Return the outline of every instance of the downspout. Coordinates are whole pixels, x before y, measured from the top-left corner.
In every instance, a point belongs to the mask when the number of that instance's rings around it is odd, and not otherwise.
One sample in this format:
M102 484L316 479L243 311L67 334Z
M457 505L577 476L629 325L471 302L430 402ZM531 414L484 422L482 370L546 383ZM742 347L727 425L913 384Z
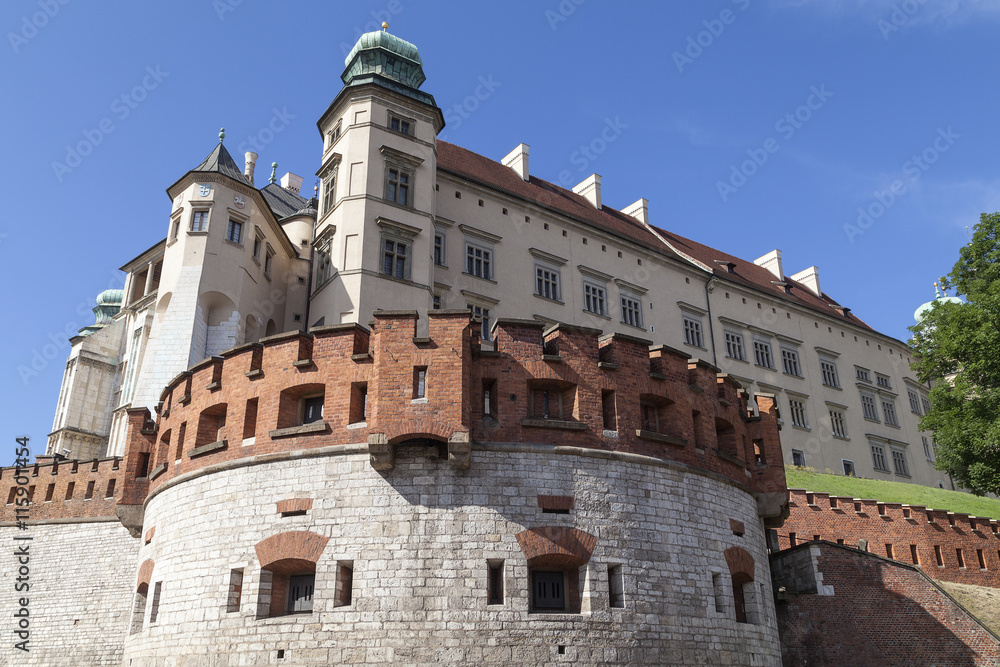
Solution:
M716 348L716 344L714 336L714 325L712 315L710 299L710 295L714 288L715 283L717 280L713 274L712 277L705 283L706 305L708 314L709 332L709 336L712 347L712 362L714 366L718 367Z
M305 313L302 331L308 332L310 325L310 316L311 296L313 280L313 272L315 249L316 229L318 218L314 218L312 225L312 233L310 245L310 250L308 262L307 292L306 296ZM314 185L314 197L309 201L309 205L317 210L318 216L318 185Z

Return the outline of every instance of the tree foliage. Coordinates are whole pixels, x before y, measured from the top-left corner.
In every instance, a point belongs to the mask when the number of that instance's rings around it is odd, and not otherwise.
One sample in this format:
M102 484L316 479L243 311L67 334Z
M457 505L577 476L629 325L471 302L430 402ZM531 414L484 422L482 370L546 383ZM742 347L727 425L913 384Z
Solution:
M961 249L960 257L949 274L941 280L945 289L954 288L966 303L936 301L920 323L910 328L916 357L913 367L921 381L931 380L936 383L930 391L931 408L920 420L921 429L933 430L938 447L936 467L951 474L957 483L979 495L986 493L1000 494L1000 213L982 214L970 243Z

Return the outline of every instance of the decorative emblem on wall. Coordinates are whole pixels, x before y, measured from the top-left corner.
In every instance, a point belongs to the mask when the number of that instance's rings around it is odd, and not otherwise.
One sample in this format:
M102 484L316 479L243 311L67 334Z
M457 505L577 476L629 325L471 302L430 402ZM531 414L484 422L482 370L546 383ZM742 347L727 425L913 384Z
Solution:
M209 185L199 184L198 189L198 195L202 197L207 197L211 192L211 186Z
M234 202L237 207L241 209L243 209L245 205L245 202L242 196L238 195L234 195Z

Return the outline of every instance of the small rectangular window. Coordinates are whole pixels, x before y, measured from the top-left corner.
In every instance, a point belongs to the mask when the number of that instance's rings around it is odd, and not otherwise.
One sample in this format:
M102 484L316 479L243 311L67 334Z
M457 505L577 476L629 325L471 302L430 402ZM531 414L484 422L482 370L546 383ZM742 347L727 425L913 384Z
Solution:
M869 383L871 382L870 374L869 370L864 368L856 367L856 378L861 381Z
M324 395L305 397L302 400L302 424L314 423L323 420Z
M621 322L638 328L642 328L642 307L641 300L637 297L622 295L620 300L621 306Z
M536 279L536 289L535 293L540 296L557 301L560 300L560 276L559 271L551 268L536 265L535 269Z
M94 493L95 487L95 481L89 481L87 487L85 494L85 499L92 499Z
M425 397L426 389L426 381L427 367L415 367L413 373L413 399L420 399Z
M773 360L770 342L756 339L753 341L755 365L764 368L773 369L774 365Z
M471 304L467 304L468 309L476 316L480 317L481 323L481 340L486 341L492 341L492 334L490 326L490 309L482 306Z
M441 309L442 305L442 300L441 295L435 294L432 300L432 309L436 310Z
M334 607L351 606L353 597L353 561L339 561L337 567L337 588Z
M179 427L177 444L176 447L175 458L179 460L182 458L184 445L184 441L186 433L186 422L183 422Z
M805 467L805 459L803 451L792 449L792 460L793 466L800 467Z
M441 233L436 233L434 237L434 241L433 260L435 265L442 266L445 264L445 236Z
M733 359L741 361L746 361L743 336L741 333L726 331L725 334L726 352L726 356Z
M364 423L367 418L367 383L352 383L351 388L351 397L349 413L349 420L351 424Z
M482 380L483 392L483 412L484 416L489 416L495 418L498 416L498 405L499 399L497 387L497 380L485 378Z
M781 352L783 368L783 372L786 374L801 377L801 370L797 351L790 348L782 347Z
M831 423L831 429L833 436L847 439L847 433L843 411L832 409L829 412Z
M196 232L206 231L207 229L209 215L209 211L205 210L195 210L192 216L191 231Z
M695 347L703 348L702 331L702 324L701 319L695 316L684 314L682 317L685 343Z
M112 479L107 483L105 498L112 498L115 492L116 480Z
M959 568L965 568L964 556L962 548L956 548L956 556Z
M255 437L256 426L258 406L258 398L247 399L245 410L242 439L247 440ZM177 457L180 458L181 452L179 448Z
M860 395L865 419L872 421L878 421L878 414L874 396L863 391Z
M936 563L938 567L943 567L944 564L940 546L935 544L934 548L935 556Z
M889 543L885 544L886 553L886 557L890 559L894 559L893 550L893 545Z
M793 426L796 426L802 428L809 428L809 425L804 401L796 399L789 399L790 408L790 412Z
M843 468L845 476L856 476L854 462L850 460L842 460Z
M231 569L228 588L227 613L239 612L241 604L244 570L243 568Z
M905 453L903 450L893 448L891 451L893 461L893 465L895 474L905 476L909 476L908 468Z
M487 561L488 569L488 605L500 605L504 604L504 560L500 559L496 559Z
M899 426L895 409L894 402L883 398L882 405L885 424L892 426Z
M712 573L712 581L714 601L714 606L716 614L725 615L726 609L722 575L718 573Z
M267 245L264 264L264 274L270 274L272 269L273 259L275 253L271 247Z
M323 189L322 194L323 200L322 211L322 215L325 215L332 209L335 202L336 176L336 169L331 169L323 175Z
M264 242L263 238L259 233L255 235L253 247L253 257L259 261Z
M917 545L911 543L910 550L911 560L914 565L919 565L919 562Z
M411 177L410 173L398 168L390 168L387 170L386 193L386 200L405 206L410 206L409 192Z
M493 279L492 262L492 250L478 245L466 243L466 273L480 278L489 279Z
M136 478L143 478L148 477L150 463L150 452L140 452L138 455L137 461Z
M820 363L822 375L822 381L824 385L836 388L839 388L839 380L835 362L829 359L820 358Z
M611 390L604 390L602 393L602 406L603 428L608 431L617 431L617 424L615 400L615 392Z
M390 115L389 128L393 131L408 135L411 135L411 122L394 115Z
M241 243L243 223L232 219L230 219L227 227L226 240L237 244Z
M876 471L889 472L889 470L884 448L883 446L875 444L871 444L871 450L873 462L873 466Z
M566 608L565 585L565 574L560 571L531 571L531 596L533 609L541 611L562 611Z
M585 311L602 316L607 316L606 291L604 287L596 284L584 282Z
M622 565L608 565L608 572L609 598L609 606L612 608L624 608L624 587Z
M921 414L919 398L916 392L912 390L907 390L910 407L912 412L918 415Z
M162 581L155 582L153 595L151 603L150 620L150 625L156 624L158 617L158 611L162 587Z
M307 574L303 575L290 576L288 580L288 598L287 613L291 614L300 613L311 613L313 609L313 599L315 579L315 574Z
M397 239L385 238L384 243L382 274L401 279L408 279L408 267L409 243Z

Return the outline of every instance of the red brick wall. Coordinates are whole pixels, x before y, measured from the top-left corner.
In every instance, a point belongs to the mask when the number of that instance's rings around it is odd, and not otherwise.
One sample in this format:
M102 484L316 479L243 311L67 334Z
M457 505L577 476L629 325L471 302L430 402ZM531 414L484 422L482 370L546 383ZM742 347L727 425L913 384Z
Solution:
M121 496L125 470L120 458L109 458L84 461L40 462L20 469L21 475L27 478L28 486L35 486L33 500L26 515L29 520L39 520L67 518L113 517L116 497L106 497L109 483L115 479L114 496ZM18 516L15 512L16 504L9 503L11 490L17 486L17 468L0 468L0 502L4 503L0 512L0 521L16 521ZM90 482L94 483L93 497L88 500L85 496ZM53 485L52 501L44 501L49 485ZM72 483L72 496L67 500L67 492Z
M625 335L602 336L599 330L561 325L543 334L540 322L501 319L495 326L496 351L481 352L468 310L430 312L428 339L416 338L416 313L377 311L370 333L356 324L320 327L307 334L289 332L230 350L181 374L163 392L159 419L154 425L145 411L130 413L126 474L127 486L122 503L140 504L148 493L177 475L228 460L317 447L368 443L370 435L383 436L390 446L413 437L446 441L453 435L471 431L472 442L525 442L613 450L669 459L724 475L751 491L784 494L785 480L774 405L765 397L758 399L760 417L749 416L746 396L729 377L704 362L690 363L687 354ZM539 382L567 388L574 401L564 411L565 424L528 422L530 387ZM270 434L292 422L293 397L302 386L324 390L324 426L304 432ZM191 458L203 410L225 405L224 448ZM641 401L658 400L667 419L657 429L669 439L642 437ZM352 386L367 384L367 419L363 427L352 426L358 417L351 414ZM601 393L614 391L616 434L605 434ZM413 400L414 367L427 367L425 399ZM136 479L135 459L141 451L152 453L150 479ZM482 387L494 379L495 415L484 416ZM731 424L729 451L721 452L715 424ZM181 424L187 424L182 458L177 462L177 439ZM254 442L242 446L248 416L253 422ZM753 441L760 441L767 463L754 462ZM706 427L695 442L694 415L697 411ZM198 445L208 438L207 431L198 437Z
M880 556L888 556L886 545L892 545L893 558L912 564L911 546L915 546L919 564L928 575L935 579L1000 588L1000 526L1000 522L914 506L834 496L824 493L813 493L800 489L790 489L790 515L778 532L780 546L785 549L791 546L790 534L794 534L798 543L816 538L833 542L843 540L844 545L856 547L861 539L867 540L869 551ZM943 564L938 567L934 547L939 547ZM981 550L986 568L980 568L979 555ZM958 562L958 549L962 549L963 567Z
M786 566L797 551L815 546L820 552L817 562L823 585L833 587L833 595L800 594L789 589L776 603L784 665L883 667L887 665L920 667L940 665L994 666L1000 658L1000 641L981 626L950 598L916 569L854 550L818 543L772 557L772 570L779 585L786 581Z

